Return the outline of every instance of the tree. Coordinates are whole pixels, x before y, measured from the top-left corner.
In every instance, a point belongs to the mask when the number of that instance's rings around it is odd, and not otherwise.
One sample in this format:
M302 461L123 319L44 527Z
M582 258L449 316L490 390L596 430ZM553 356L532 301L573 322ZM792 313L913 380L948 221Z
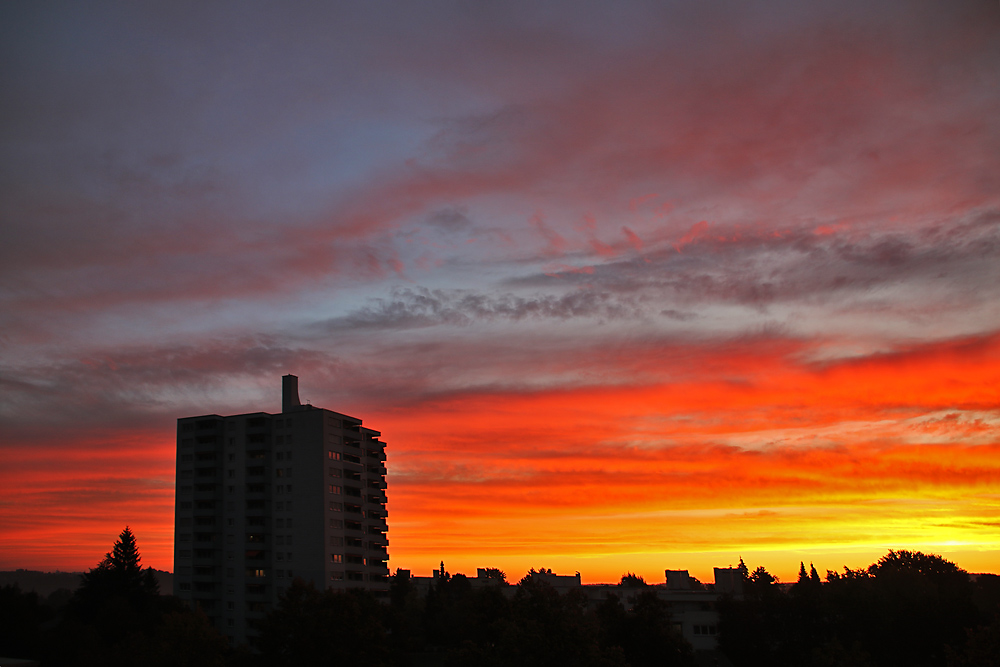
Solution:
M143 569L135 537L127 526L106 556L92 569L83 576L81 585L71 598L61 624L53 632L44 662L50 665L69 665L110 667L142 664L157 667L169 665L197 665L216 666L224 663L225 642L203 614L191 613L178 598L160 596L152 568Z
M151 568L144 570L141 566L141 559L135 537L127 525L113 546L112 551L105 554L105 558L93 569L83 575L80 594L85 599L96 597L101 598L119 596L133 598L147 596L155 596L159 594L158 583Z
M500 583L507 584L506 576L505 572L497 568L485 568L484 572L485 578L496 581Z
M360 589L317 591L313 584L296 579L279 601L276 609L272 610L258 625L259 636L257 645L265 664L279 666L347 664L383 665L389 662L388 643L383 623L387 610L370 592Z
M643 577L630 572L623 574L619 582L619 586L628 587L644 587L648 585L645 581Z

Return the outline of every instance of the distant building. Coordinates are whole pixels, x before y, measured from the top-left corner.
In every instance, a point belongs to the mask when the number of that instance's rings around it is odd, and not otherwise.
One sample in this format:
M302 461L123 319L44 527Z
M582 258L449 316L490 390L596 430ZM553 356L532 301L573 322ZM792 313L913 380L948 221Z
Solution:
M388 590L385 444L379 441L380 432L363 427L361 419L299 403L297 376L282 377L282 410L278 415L262 412L232 416L208 415L178 419L175 516L174 593L202 609L222 633L235 643L253 642L254 634L247 621L262 618L295 577L313 583L318 589L360 587L386 597Z
M650 591L667 604L675 630L697 651L712 652L718 650L719 616L717 606L718 600L726 594L740 599L743 594L742 583L747 571L742 568L714 568L715 583L702 584L685 570L665 570L665 583L649 585L640 583L616 584L582 584L580 572L573 575L557 575L550 570L532 571L527 574L533 581L546 583L562 595L574 590L582 592L590 609L594 609L611 596L618 598L627 610L631 610L638 596L643 592ZM455 578L445 572L443 561L440 570L434 570L429 577L412 576L410 570L398 569L395 576L408 580L419 596L426 596L441 580ZM473 589L499 585L503 593L509 598L515 595L517 587L489 577L486 569L478 568L476 577L466 577Z

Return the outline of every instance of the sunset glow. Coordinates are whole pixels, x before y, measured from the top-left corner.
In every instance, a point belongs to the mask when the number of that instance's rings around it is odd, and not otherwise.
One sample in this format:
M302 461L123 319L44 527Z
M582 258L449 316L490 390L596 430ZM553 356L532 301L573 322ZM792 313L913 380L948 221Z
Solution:
M9 4L0 9L4 91L0 183L0 568L81 570L95 566L127 523L137 536L145 565L172 570L175 430L177 417L280 410L280 375L298 374L303 401L362 418L387 444L390 567L425 575L443 560L452 573L499 566L515 582L531 566L582 574L584 582L615 581L627 570L659 583L668 567L711 581L713 566L764 565L783 580L794 579L801 560L822 570L866 566L891 548L937 552L973 572L1000 569L1000 6L973 2L809 3L623 3L583 11L574 3L243 6L217 3L204 7Z

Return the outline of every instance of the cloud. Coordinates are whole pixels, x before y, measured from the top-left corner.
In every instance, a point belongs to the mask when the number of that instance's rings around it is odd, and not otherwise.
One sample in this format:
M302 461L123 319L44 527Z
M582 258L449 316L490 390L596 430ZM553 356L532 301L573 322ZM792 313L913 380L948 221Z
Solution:
M433 290L418 287L393 289L390 299L374 298L370 304L344 316L320 322L315 325L325 331L334 332L342 330L375 329L401 330L442 325L461 326L494 321L593 319L628 319L643 318L646 309L636 300L607 293L579 290L560 295L542 294L524 297L509 293L478 293L470 290L448 289Z

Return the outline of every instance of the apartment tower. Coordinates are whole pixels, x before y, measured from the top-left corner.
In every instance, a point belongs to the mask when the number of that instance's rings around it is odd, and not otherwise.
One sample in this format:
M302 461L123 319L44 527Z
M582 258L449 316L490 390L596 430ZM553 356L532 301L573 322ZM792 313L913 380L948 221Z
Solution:
M388 590L385 444L379 441L380 432L363 427L361 419L299 403L297 376L282 377L282 410L277 415L263 412L231 416L207 415L178 419L177 437L174 570L175 594L202 609L231 643L254 642L252 620L261 619L295 578L313 583L318 589L362 587L386 597Z

